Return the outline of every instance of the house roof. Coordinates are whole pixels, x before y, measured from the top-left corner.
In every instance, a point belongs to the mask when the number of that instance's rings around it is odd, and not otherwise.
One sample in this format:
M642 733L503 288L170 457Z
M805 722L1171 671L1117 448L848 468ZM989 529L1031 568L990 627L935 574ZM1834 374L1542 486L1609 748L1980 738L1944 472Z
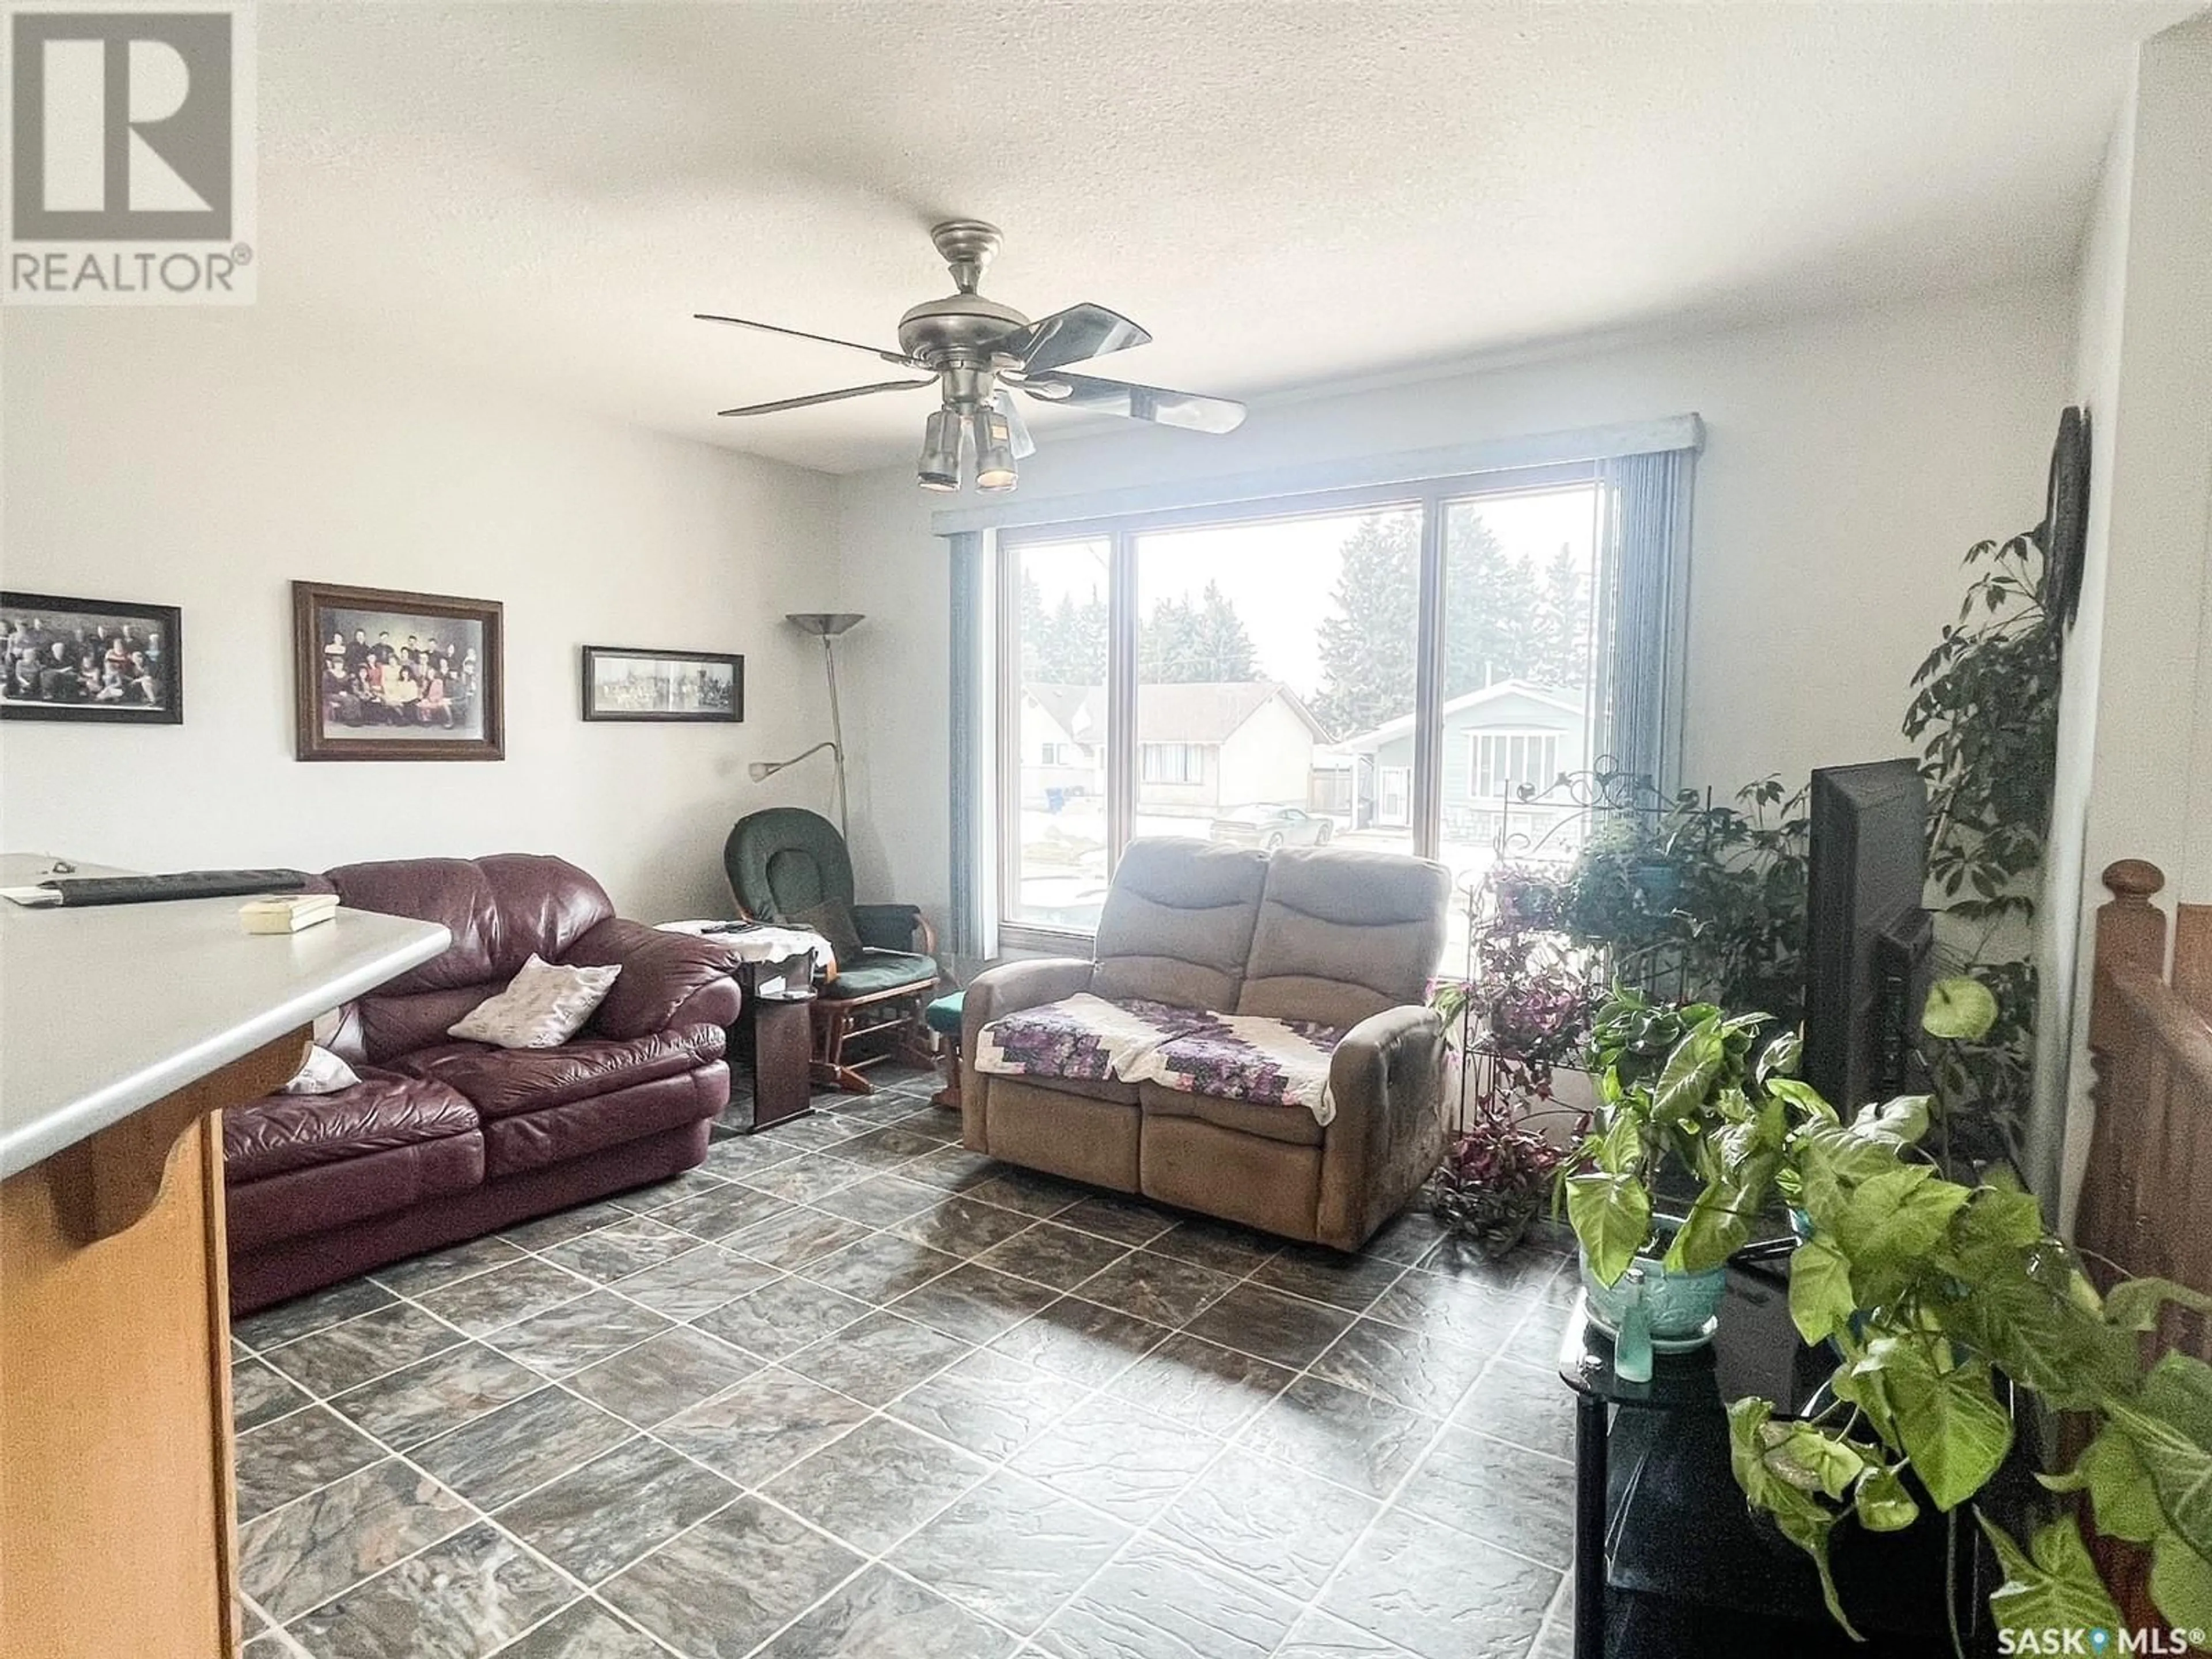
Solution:
M1585 713L1584 699L1573 693L1510 678L1446 701L1441 712L1446 717L1473 710L1516 696L1551 707L1580 719ZM1413 731L1415 717L1409 714L1340 740L1337 746L1346 750L1366 750Z
M1272 680L1146 684L1139 688L1139 742L1216 744L1226 741L1269 702L1279 701L1290 709L1319 743L1328 736L1302 701L1288 686ZM1105 693L1103 687L1025 682L1023 690L1072 738L1106 730Z

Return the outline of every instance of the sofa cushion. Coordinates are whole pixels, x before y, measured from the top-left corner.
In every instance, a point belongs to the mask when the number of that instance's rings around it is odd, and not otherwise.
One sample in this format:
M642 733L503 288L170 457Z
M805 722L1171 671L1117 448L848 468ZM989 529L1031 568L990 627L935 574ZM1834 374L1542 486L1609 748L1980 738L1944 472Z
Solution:
M312 1097L273 1095L223 1114L222 1127L227 1176L234 1182L248 1182L316 1165L340 1163L374 1153L476 1131L479 1115L459 1092L441 1082L374 1071L359 1084L334 1094Z
M550 1108L520 1111L488 1120L484 1132L487 1178L495 1179L600 1152L607 1148L718 1115L728 1102L729 1079L726 1064L714 1060Z
M483 1133L474 1131L349 1156L341 1162L294 1169L258 1180L240 1182L234 1171L226 1188L226 1225L228 1247L235 1257L293 1239L318 1236L370 1218L393 1215L421 1205L483 1188L487 1152Z
M1146 1121L1159 1118L1189 1118L1224 1128L1295 1146L1321 1146L1326 1134L1323 1127L1303 1107L1260 1103L1188 1092L1149 1081L1137 1086L1139 1101Z
M933 986L939 974L933 958L908 952L866 950L849 965L841 959L838 974L820 988L820 995L828 1000L848 1000L905 988L919 988Z
M1174 837L1138 839L1128 844L1115 870L1097 932L1092 990L1102 997L1147 999L1193 1008L1235 1008L1267 871L1267 858L1259 851Z
M1267 860L1264 890L1236 1008L1238 1013L1315 1021L1346 1028L1387 1008L1421 1001L1443 952L1451 875L1442 864L1396 854L1333 848L1279 849Z
M547 1049L499 1049L463 1042L440 1045L396 1059L392 1066L410 1075L433 1079L465 1096L487 1121L552 1108L695 1069L721 1059L726 1038L721 1027L696 1024L627 1040L587 1039Z
M448 950L385 985L379 998L492 983L495 988L512 979L532 953L556 962L594 925L615 914L601 886L587 873L561 859L537 854L500 854L478 860L423 859L356 864L328 871L328 882L349 907L441 923L453 935Z

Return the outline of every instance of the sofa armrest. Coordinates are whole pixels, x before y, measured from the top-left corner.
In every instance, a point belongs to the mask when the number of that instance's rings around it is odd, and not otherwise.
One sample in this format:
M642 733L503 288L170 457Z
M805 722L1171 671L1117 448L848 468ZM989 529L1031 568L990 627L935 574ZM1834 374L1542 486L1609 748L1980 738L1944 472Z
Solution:
M624 919L611 918L592 926L562 958L566 966L619 965L623 971L592 1018L591 1030L605 1037L623 1041L665 1030L700 1024L726 1026L736 1021L741 997L732 974L733 958L726 947L710 939L659 929Z
M1439 1106L1443 1074L1443 1021L1436 1009L1404 1005L1373 1015L1353 1028L1339 1044L1331 1062L1331 1088L1336 1115L1325 1133L1317 1231L1325 1242L1353 1249L1402 1205L1433 1169L1443 1146Z
M1091 961L1071 958L1043 958L1006 963L979 974L965 988L963 1006L960 1094L963 1146L973 1152L988 1152L988 1074L978 1073L975 1065L978 1034L983 1026L1003 1015L1073 996L1089 989L1094 964Z
M866 903L853 906L854 923L864 945L872 948L935 956L934 933L918 906L901 903Z

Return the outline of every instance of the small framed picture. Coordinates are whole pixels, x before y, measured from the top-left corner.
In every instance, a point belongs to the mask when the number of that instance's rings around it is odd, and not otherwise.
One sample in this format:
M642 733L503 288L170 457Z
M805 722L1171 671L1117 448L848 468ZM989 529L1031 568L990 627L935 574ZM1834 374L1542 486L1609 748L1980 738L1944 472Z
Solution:
M180 611L177 607L64 597L0 591L0 719L176 725L182 721Z
M743 720L744 660L740 654L586 646L582 648L581 702L583 720L597 721L738 722Z
M430 760L497 761L503 758L503 611L501 603L431 594L297 581L294 583L297 757L302 761Z

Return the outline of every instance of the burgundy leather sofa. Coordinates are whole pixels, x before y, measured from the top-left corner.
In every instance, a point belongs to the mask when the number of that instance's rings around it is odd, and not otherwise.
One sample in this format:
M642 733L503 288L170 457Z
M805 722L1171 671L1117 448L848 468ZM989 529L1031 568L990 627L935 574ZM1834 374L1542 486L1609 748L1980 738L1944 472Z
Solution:
M442 923L453 938L444 953L343 1008L329 1047L355 1066L362 1083L331 1096L270 1096L224 1114L230 1303L239 1315L391 1261L681 1172L704 1159L710 1125L730 1098L724 1030L738 1016L740 996L721 945L617 918L604 890L586 872L555 857L515 854L479 859L372 862L332 869L323 880L349 907ZM550 963L623 968L608 996L574 1041L551 1050L510 1050L448 1038L447 1029L508 981L533 951Z

